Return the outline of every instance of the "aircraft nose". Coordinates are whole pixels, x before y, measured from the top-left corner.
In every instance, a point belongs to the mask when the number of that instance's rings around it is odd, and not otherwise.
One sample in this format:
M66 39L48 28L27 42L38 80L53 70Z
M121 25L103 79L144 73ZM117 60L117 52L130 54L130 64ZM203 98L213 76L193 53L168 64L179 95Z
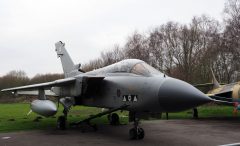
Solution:
M174 112L175 111L179 111L189 109L206 103L212 101L212 99L207 96L203 93L191 85L183 81L176 79L172 78L168 78L161 86L158 93L160 106L165 110L170 112L170 111Z

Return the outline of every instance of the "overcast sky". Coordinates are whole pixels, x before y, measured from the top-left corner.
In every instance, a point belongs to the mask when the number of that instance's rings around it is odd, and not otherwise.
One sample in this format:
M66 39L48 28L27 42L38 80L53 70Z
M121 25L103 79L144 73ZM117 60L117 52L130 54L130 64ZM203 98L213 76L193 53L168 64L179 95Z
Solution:
M194 16L199 16L206 14L218 20L222 20L222 13L224 6L225 0L20 0L0 0L0 76L1 76L12 70L23 70L31 77L38 73L62 73L61 65L54 50L54 43L60 40L66 43L66 47L74 62L77 63L86 63L90 60L99 56L101 51L108 49L117 44L123 45L129 35L131 35L136 29L140 32L146 32L152 28L167 22L168 21L176 21L182 23L189 23Z

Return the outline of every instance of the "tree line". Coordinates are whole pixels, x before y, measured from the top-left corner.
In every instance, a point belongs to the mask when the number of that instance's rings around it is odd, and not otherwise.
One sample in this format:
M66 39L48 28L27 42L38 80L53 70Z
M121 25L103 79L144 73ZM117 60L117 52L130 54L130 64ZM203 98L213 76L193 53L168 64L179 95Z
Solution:
M228 83L235 81L239 79L238 73L240 65L240 0L229 0L225 2L225 7L223 11L223 22L220 22L208 16L204 15L197 17L193 17L189 24L179 24L181 23L171 21L154 28L144 34L136 31L131 35L128 38L124 46L121 46L117 44L110 48L109 51L102 52L100 57L90 61L87 64L83 65L83 70L89 71L95 69L117 62L124 59L134 58L143 60L167 75L181 79L193 84L198 83L211 82L211 75L210 68L212 68L217 77L221 82Z
M40 83L53 81L59 79L64 78L64 75L62 74L56 74L58 73L52 74L38 74L31 78L29 78L25 72L20 70L21 71L11 71L5 75L1 77L0 78L0 89L2 89L14 87L26 85ZM12 97L14 96L10 93L6 92L0 92L0 98L4 97L7 98Z
M223 12L223 21L220 22L208 16L204 15L197 17L193 17L190 23L186 24L179 24L181 23L171 21L156 27L144 33L136 31L127 38L126 43L122 46L117 44L108 50L101 53L100 57L92 60L82 66L83 71L88 71L100 68L128 58L132 58L141 59L167 75L181 79L193 84L211 82L212 77L211 76L210 68L212 68L218 80L224 83L228 83L236 81L240 79L239 68L240 70L240 0L227 0ZM24 85L50 81L63 78L63 74L39 74L30 79L24 71L12 71L4 76L0 77L0 89L11 87ZM0 93L0 97L1 97L8 93Z

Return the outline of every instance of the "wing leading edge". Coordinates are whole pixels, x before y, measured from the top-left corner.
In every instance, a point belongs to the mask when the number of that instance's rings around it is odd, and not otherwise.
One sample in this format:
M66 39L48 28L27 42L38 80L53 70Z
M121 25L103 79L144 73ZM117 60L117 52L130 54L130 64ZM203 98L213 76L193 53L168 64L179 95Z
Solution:
M75 82L76 80L76 78L68 78L64 79L61 79L50 82L43 83L30 85L17 87L11 88L9 88L1 90L2 92L9 91L29 91L41 89L46 90L51 88L52 87L57 86L55 87L63 86L67 84L70 84Z
M1 90L2 92L11 91L15 94L18 95L18 94L23 95L40 95L43 91L45 92L44 95L53 96L67 97L65 96L73 97L80 96L85 94L89 92L89 90L92 90L98 87L100 83L105 77L93 76L83 76L79 77L79 76L75 78L74 77L63 79L55 80L55 81L37 84L30 85L17 87L11 88L9 88Z

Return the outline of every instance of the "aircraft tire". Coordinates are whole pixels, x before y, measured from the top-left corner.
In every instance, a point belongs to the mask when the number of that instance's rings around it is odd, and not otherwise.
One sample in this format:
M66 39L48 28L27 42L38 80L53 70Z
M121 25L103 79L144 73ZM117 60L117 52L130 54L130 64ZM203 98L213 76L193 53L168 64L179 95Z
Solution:
M114 113L110 115L109 120L111 125L119 125L120 121L119 123L119 118L118 114Z
M144 130L141 128L133 128L129 130L129 138L132 140L140 140L144 138L145 134Z
M145 133L143 129L144 128L139 128L138 131L138 137L137 135L138 139L143 139L145 135Z
M57 122L57 128L61 130L65 130L66 128L66 120L65 116L59 116Z

